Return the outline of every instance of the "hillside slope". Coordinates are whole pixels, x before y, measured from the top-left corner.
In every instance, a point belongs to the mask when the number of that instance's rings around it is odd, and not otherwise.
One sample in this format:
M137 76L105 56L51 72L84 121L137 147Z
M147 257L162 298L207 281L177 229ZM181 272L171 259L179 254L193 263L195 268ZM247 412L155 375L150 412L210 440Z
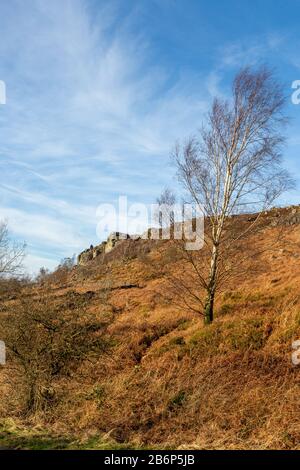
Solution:
M46 290L52 300L70 309L70 302L83 305L96 316L103 313L103 305L108 305L111 318L108 329L111 343L108 352L81 362L68 377L58 375L53 382L56 401L32 416L24 418L21 405L16 407L16 395L13 407L9 397L11 390L6 380L10 370L2 371L2 392L4 396L0 409L2 419L12 418L21 425L46 427L50 432L83 440L94 439L107 440L121 446L211 449L267 449L300 449L300 366L294 366L291 361L292 341L300 339L300 225L297 220L290 221L295 214L289 212L288 223L281 224L271 223L267 217L263 231L247 239L247 246L261 244L269 248L257 256L254 262L259 269L252 270L246 277L235 278L225 286L217 301L215 322L204 327L202 317L186 309L169 295L168 284L159 267L163 258L173 272L179 272L184 269L176 259L163 257L171 242L149 242L141 240L132 245L130 241L107 256L74 268L61 286L61 280L53 278L48 284L26 287L26 294L38 299ZM6 305L15 300L5 299Z

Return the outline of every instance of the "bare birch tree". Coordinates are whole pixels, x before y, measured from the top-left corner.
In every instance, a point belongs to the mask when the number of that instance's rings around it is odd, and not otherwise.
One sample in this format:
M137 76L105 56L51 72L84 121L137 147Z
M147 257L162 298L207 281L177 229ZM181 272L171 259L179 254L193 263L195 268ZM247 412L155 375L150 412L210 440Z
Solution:
M206 125L202 127L199 138L192 138L183 146L176 146L175 158L179 179L195 204L204 208L207 228L205 235L205 246L209 253L207 270L200 271L195 265L201 286L206 293L202 311L206 324L213 322L215 295L220 285L229 274L228 261L233 247L256 226L263 211L271 207L275 199L292 185L292 179L282 167L282 150L284 142L282 130L286 120L283 114L285 99L282 87L275 78L273 72L265 66L255 70L244 68L236 76L233 82L231 99L227 100L215 99L208 115ZM241 213L255 214L249 223L237 230L226 227L229 216Z

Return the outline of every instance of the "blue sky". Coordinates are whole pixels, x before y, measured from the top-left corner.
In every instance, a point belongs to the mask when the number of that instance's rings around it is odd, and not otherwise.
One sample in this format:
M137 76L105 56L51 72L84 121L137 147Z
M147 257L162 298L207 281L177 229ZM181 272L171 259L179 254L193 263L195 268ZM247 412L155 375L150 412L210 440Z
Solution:
M0 105L0 218L7 219L13 238L27 241L26 269L34 273L42 265L53 269L63 257L77 253L98 240L96 211L98 204L116 201L119 195L127 195L131 202L153 202L163 187L173 184L174 173L169 164L169 155L176 140L186 138L199 128L214 95L227 96L231 79L241 65L267 63L276 68L278 76L285 84L287 97L292 95L291 83L300 79L299 1L295 0L225 0L50 0L2 0L0 4L0 80L5 81L7 89L7 105ZM299 151L300 106L293 105L290 99L286 112L293 118L289 127L285 163L299 182L300 178ZM286 195L280 202L284 204L300 202L298 189Z

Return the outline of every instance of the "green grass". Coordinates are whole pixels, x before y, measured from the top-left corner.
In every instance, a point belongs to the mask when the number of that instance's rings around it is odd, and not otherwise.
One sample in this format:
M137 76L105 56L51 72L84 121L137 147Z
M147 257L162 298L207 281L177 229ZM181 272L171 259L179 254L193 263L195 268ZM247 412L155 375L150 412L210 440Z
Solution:
M190 339L188 343L192 355L215 355L222 351L222 354L228 353L234 351L239 351L243 352L249 350L260 350L264 345L265 340L263 319L252 319L230 321L223 324L214 323L196 332Z
M193 334L188 343L188 347L189 347L192 354L196 353L199 354L205 354L209 355L216 354L218 350L220 343L222 340L222 335L221 330L219 324L214 323L200 330Z
M0 448L11 449L34 450L60 450L67 449L71 443L68 439L61 437L53 437L46 434L40 433L31 433L22 431L10 431L0 428Z
M80 440L76 438L53 435L44 430L27 429L24 427L17 426L11 419L0 422L0 448L4 449L23 450L110 450L133 449L137 448L132 445L124 443L120 444L111 439L108 440L98 435L85 440Z
M225 332L224 339L231 349L235 350L244 351L252 349L253 350L258 350L262 348L264 344L264 327L262 319L248 319L236 323L232 322L231 324L227 325Z

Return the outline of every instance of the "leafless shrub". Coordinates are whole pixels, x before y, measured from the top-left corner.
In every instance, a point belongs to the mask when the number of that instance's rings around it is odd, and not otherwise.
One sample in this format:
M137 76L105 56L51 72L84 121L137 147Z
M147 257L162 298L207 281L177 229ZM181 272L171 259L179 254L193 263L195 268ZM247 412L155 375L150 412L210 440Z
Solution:
M0 277L2 277L21 274L22 263L24 256L25 245L19 245L11 241L9 236L8 227L6 222L0 222Z
M48 271L43 268L41 268L39 275L37 279L39 281L57 285L62 286L67 285L70 279L70 275L75 265L75 256L68 258L64 258L53 272Z
M56 395L54 383L57 378L72 375L83 361L98 356L107 350L109 343L107 332L107 328L112 318L106 314L100 317L88 311L84 302L79 302L77 298L73 301L72 306L55 302L50 294L45 293L38 298L28 298L20 297L13 305L9 305L0 317L1 338L5 341L8 354L5 372L13 395L19 405L27 415L45 409L55 403Z

